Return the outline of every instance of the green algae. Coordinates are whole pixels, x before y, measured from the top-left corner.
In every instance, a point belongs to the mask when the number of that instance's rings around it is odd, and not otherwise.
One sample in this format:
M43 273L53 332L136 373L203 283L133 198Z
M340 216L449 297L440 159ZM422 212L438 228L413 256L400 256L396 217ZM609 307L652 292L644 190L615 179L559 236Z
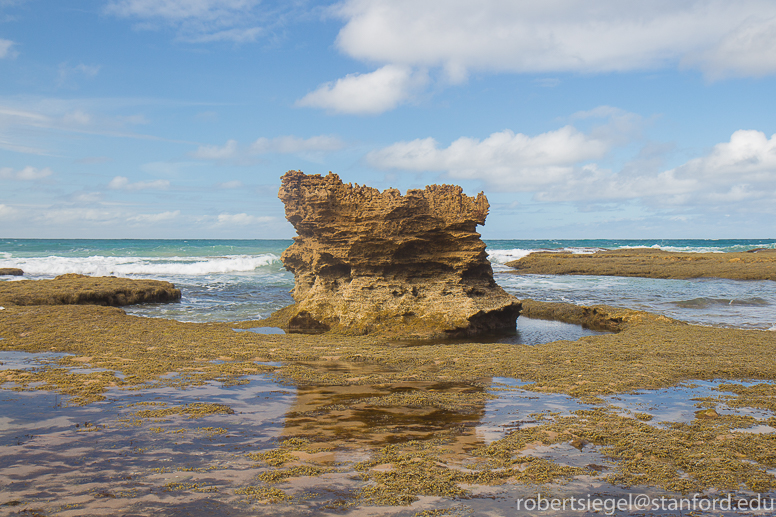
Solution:
M776 489L776 477L766 472L776 467L776 434L741 433L736 430L753 426L758 422L753 417L729 415L704 416L687 423L673 423L664 428L654 426L637 419L622 416L607 408L576 411L573 416L556 416L539 426L516 431L473 453L487 459L488 465L492 467L508 466L518 459L516 455L535 442L546 445L571 442L576 440L596 446L597 450L610 458L614 472L606 477L606 481L620 486L651 486L682 493L701 492L714 488L720 490L750 490L762 492Z
M290 478L303 477L313 477L334 471L334 469L307 465L302 465L291 468L276 470L270 470L259 474L258 479L269 484L278 483L286 480Z
M260 502L265 504L285 501L291 499L291 496L277 488L258 485L252 485L236 489L234 494L246 496L246 501L252 503Z
M160 408L158 409L148 409L136 411L133 416L139 419L153 419L164 418L176 415L181 415L191 419L217 414L234 414L234 411L226 405L213 403L192 403L187 405ZM207 428L214 431L217 435L217 431L213 428Z

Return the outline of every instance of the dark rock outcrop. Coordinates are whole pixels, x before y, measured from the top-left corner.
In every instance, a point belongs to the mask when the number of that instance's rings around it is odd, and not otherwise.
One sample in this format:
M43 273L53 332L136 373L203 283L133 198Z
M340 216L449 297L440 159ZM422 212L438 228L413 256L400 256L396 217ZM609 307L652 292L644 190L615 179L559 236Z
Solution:
M365 186L343 184L337 175L307 175L300 171L290 171L283 176L279 196L285 205L286 216L299 234L281 257L286 267L295 274L294 304L272 315L275 324L293 332L318 332L331 331L348 334L380 333L416 337L473 335L499 330L514 330L521 303L496 285L485 250L486 246L475 229L484 223L490 205L482 192L476 197L467 197L457 185L431 185L422 190L409 190L403 197L397 189L379 190Z
M170 282L151 280L140 280L111 277L91 277L74 274L66 274L51 280L25 280L9 282L0 282L0 304L29 306L34 305L59 305L82 304L120 306L142 303L162 303L180 301L181 291Z
M24 274L23 270L18 268L0 268L0 276L23 276Z

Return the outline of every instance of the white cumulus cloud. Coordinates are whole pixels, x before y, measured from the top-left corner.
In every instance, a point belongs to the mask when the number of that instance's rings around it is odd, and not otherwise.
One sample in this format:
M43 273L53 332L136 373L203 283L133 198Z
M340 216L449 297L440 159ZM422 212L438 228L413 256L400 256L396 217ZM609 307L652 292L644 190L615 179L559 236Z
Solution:
M108 183L108 188L115 190L124 190L131 191L153 189L157 190L169 188L170 182L167 180L156 180L152 181L131 183L127 177L121 176L116 176Z
M684 59L686 65L700 67L711 76L730 72L746 75L759 75L776 72L774 25L776 21L776 4L769 0L741 0L734 2L711 0L624 2L620 0L556 0L549 2L522 0L424 0L346 0L335 7L335 13L346 21L337 38L337 46L346 54L362 61L419 67L442 67L454 81L464 78L468 70L523 72L603 72L637 70L676 65Z
M741 182L746 183L773 183L776 187L776 135L772 135L770 139L762 132L754 130L738 130L731 135L730 141L717 144L707 156L694 159L675 169L674 173L681 177L701 179L708 182L719 183Z
M370 73L360 74L350 74L331 83L324 84L297 101L296 106L322 108L334 113L361 114L378 114L395 108L411 99L414 94L429 81L425 72L413 72L412 68L405 66L388 64Z
M671 146L647 142L637 156L625 163L619 171L599 165L638 140L638 122L632 114L606 106L572 115L573 120L606 116L608 123L583 132L570 125L534 136L503 130L484 138L460 137L445 148L432 138L401 142L367 153L365 161L376 168L420 172L439 172L456 180L481 180L491 191L532 193L535 200L543 202L603 202L623 200L641 200L653 205L680 206L736 205L743 210L746 202L776 203L776 135L769 137L757 130L740 130L733 133L729 141L716 144L708 153L670 169L663 167L661 155L670 151ZM629 131L633 137L622 138Z
M751 76L758 77L772 74L776 69L776 16L765 18L758 16L751 16L709 48L699 52L688 54L683 61L685 65L698 67L705 71L707 76L713 79L718 79L730 76ZM769 14L774 15L773 10Z
M482 140L469 137L461 137L442 149L436 140L429 138L397 143L382 149L371 152L366 157L368 163L381 169L398 169L418 171L441 171L456 179L478 179L497 188L515 191L526 191L544 185L565 181L573 174L577 163L604 157L610 148L610 143L583 133L571 126L566 126L557 130L531 136L506 130L494 133Z

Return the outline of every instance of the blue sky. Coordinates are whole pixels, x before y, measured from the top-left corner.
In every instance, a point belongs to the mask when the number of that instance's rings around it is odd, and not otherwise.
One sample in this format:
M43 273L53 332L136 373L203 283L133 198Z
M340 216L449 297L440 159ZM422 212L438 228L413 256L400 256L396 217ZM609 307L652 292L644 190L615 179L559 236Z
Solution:
M471 196L484 189L492 208L481 233L488 238L775 238L776 229L776 4L772 0L704 1L556 0L538 3L519 0L346 0L339 2L223 0L0 0L0 238L288 238L294 234L277 197L280 176L290 168L312 173L337 172L344 181L405 190L433 183L457 183Z

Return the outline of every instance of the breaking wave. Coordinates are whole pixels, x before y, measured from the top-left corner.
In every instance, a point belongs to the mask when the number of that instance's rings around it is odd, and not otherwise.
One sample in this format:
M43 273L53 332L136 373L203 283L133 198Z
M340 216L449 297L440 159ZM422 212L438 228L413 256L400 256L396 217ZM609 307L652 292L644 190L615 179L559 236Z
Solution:
M26 275L45 277L51 277L67 273L76 273L94 276L176 275L191 276L232 273L251 272L263 267L279 263L279 256L269 253L260 255L236 255L213 257L113 257L109 256L69 257L57 256L5 259L0 261L0 267L17 267L23 269Z
M551 252L581 254L591 254L604 248L569 247L554 249L545 248L533 249L510 249L506 250L492 249L487 250L488 256L490 261L495 264L504 264L513 260L517 260L535 252Z

